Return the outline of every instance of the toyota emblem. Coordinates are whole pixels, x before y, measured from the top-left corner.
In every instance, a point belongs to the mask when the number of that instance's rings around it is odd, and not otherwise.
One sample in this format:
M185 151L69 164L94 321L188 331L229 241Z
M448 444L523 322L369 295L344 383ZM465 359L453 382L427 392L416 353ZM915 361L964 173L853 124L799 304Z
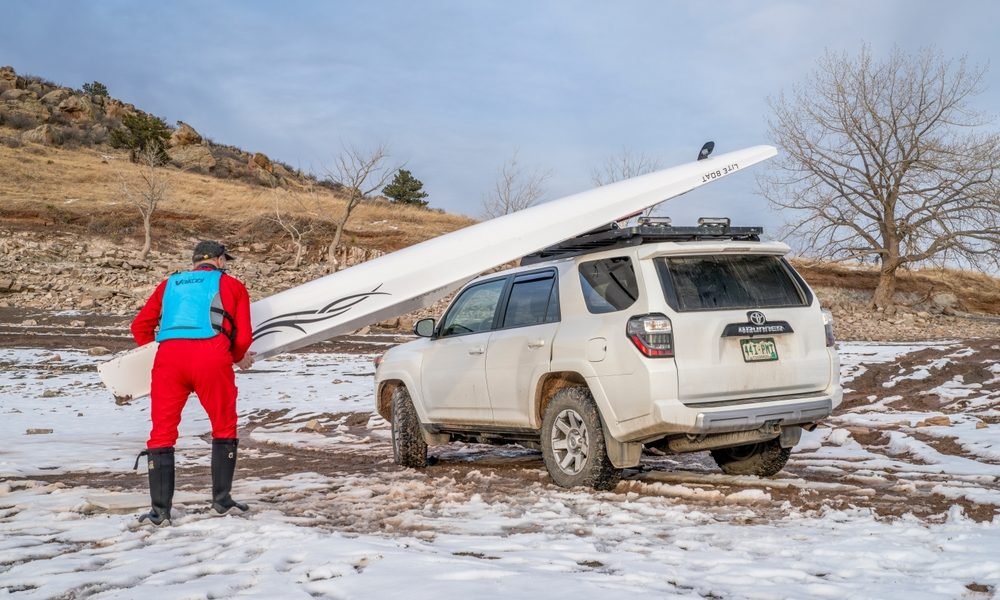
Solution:
M747 313L749 322L754 325L760 326L766 324L766 317L762 312L758 311L751 311Z

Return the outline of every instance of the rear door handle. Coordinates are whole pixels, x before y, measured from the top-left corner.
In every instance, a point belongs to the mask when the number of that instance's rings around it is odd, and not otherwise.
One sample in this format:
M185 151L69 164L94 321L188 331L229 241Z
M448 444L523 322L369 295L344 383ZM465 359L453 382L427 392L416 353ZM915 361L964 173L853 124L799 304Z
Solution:
M545 340L543 339L538 339L540 340L529 341L528 343L528 347L531 348L539 348L544 346L545 344Z
M485 347L481 346L477 346L479 347L474 347L469 349L468 352L469 355L481 355L485 353Z

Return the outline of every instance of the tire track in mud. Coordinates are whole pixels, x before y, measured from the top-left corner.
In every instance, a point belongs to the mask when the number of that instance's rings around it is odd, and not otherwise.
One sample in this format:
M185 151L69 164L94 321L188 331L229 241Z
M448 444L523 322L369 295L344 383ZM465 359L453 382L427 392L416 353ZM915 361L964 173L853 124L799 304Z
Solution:
M289 465L306 466L334 482L322 501L299 495L314 515L322 514L329 525L358 532L403 530L428 531L446 505L470 502L474 497L489 504L509 504L515 516L519 505L527 506L547 497L560 497L571 493L551 483L538 452L514 446L503 447L457 444L432 448L431 457L437 462L423 470L404 469L393 465L388 441L374 441L346 449L312 450L269 444L255 446L279 456L250 460L256 476L279 478L288 472ZM719 517L748 523L778 520L793 511L816 515L829 509L867 508L880 517L896 518L908 513L933 523L944 520L953 504L961 505L966 515L978 521L990 521L997 512L997 506L946 497L933 491L938 484L962 484L962 477L905 471L881 472L846 461L833 461L836 466L816 467L810 453L792 459L786 469L773 479L728 476L720 473L707 452L661 457L645 455L640 469L627 470L625 479L613 492L599 493L586 490L574 490L613 504L641 498L656 498L718 513ZM358 488L370 490L363 507L356 507ZM370 437L371 430L357 425L353 433L359 437ZM403 518L404 512L420 515L419 522ZM382 515L377 519L368 518L372 512ZM278 494L275 505L285 501ZM975 478L966 484L975 487Z
M955 477L912 473L879 473L842 465L839 472L824 472L795 459L774 479L721 475L706 452L669 458L645 457L640 469L629 470L615 491L565 490L554 485L548 477L539 453L521 448L459 445L431 451L437 463L419 471L393 466L389 443L376 443L363 450L307 451L264 444L260 448L281 455L251 461L256 477L280 477L288 472L290 454L296 466L306 465L330 480L330 488L317 496L297 490L274 490L265 501L280 510L314 519L315 525L360 533L381 532L424 536L452 528L449 518L457 506L474 502L505 506L503 513L513 519L524 517L536 504L557 500L573 508L575 498L616 505L644 500L680 504L738 523L763 523L782 519L794 511L814 517L828 510L868 509L887 520L911 514L928 522L943 522L954 504L960 505L967 516L979 522L992 520L999 510L996 506L949 498L933 491L938 484L959 484ZM582 501L578 516L589 519L590 502Z
M795 452L786 468L773 479L723 476L707 452L664 456L644 455L641 468L627 471L625 480L611 495L659 496L713 511L727 506L752 507L755 520L772 520L796 510L805 513L864 508L883 518L895 518L910 514L930 522L943 521L953 505L960 505L967 516L978 521L990 521L1000 510L996 505L955 496L955 492L1000 489L1000 476L933 473L932 465L919 456L889 452L888 433L899 429L892 425L884 429L841 426L834 417L828 425L845 436L840 441L826 440L820 448ZM454 444L430 449L438 464L421 471L399 471L390 463L391 449L387 440L348 450L332 463L342 468L358 461L378 464L378 473L394 473L400 478L436 477L464 497L501 498L508 493L514 497L537 485L555 494L562 489L551 484L539 453L513 446L502 447ZM933 386L960 379L975 383L990 382L992 363L1000 359L998 340L975 340L909 354L888 366L880 365L855 379L847 398L858 410L871 403L867 397L898 393L882 385L891 373L905 375L927 368ZM997 462L968 452L948 437L931 437L920 431L908 430L909 435L944 454L958 456L992 466ZM836 449L851 439L868 455L828 457L819 454L823 448ZM913 406L897 400L892 410L916 410L925 408L924 400L913 392ZM918 380L903 379L893 387L913 385L913 390L935 389ZM351 432L358 437L372 436L373 430L366 427ZM966 407L962 403L945 403L957 413ZM952 487L951 495L943 495L938 486ZM384 422L374 416L387 439ZM324 475L336 477L338 473L325 470ZM471 478L476 485L464 485Z
M393 464L386 423L375 415L352 413L292 415L285 411L257 411L241 434L241 453L236 482L254 491L248 499L260 509L276 509L301 524L345 532L399 534L428 538L453 529L463 506L485 502L514 522L525 518L539 503L558 502L584 522L592 520L592 501L620 506L637 501L683 505L741 525L776 521L796 512L815 517L827 510L868 509L881 518L892 519L909 513L928 522L943 522L952 506L958 503L968 517L980 522L993 520L1000 507L947 497L934 490L939 485L982 487L984 478L908 471L900 456L892 458L901 468L878 471L859 461L818 458L815 452L794 453L787 467L773 479L722 475L707 452L662 456L644 455L640 468L627 470L625 478L614 491L567 490L554 485L545 471L540 453L517 446L453 444L431 448L431 465L424 469L404 469ZM33 479L122 491L146 491L146 475L140 471L120 473L78 473ZM318 441L336 436L340 441L324 447L262 441L253 436L254 431L272 432L275 428L310 434ZM206 490L211 482L208 466L183 467L183 459L178 465L177 490ZM545 528L529 518L527 523L510 525L510 534ZM304 426L317 423L326 431L316 432ZM312 476L306 486L296 476Z

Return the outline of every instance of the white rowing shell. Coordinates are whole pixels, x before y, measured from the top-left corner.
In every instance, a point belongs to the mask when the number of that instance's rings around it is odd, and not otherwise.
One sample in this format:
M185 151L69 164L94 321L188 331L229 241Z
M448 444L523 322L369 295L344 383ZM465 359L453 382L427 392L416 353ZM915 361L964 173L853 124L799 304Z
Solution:
M756 146L625 180L538 205L440 236L298 286L251 304L251 318L254 329L252 349L260 359L354 331L364 326L427 307L485 271L638 212L776 155L773 146ZM138 398L149 393L152 364L156 349L155 343L120 354L97 368L104 383L118 399Z

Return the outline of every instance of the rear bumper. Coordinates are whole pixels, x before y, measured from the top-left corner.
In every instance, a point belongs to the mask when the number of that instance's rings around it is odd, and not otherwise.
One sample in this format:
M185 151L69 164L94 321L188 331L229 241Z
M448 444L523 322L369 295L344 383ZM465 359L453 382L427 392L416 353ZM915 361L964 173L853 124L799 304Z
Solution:
M815 422L831 415L833 410L841 403L843 392L839 385L834 385L824 390L812 393L762 398L753 398L696 404L685 404L675 401L655 401L654 416L667 425L681 425L684 433L716 433L756 429L771 421L783 426Z
M827 397L816 398L777 403L771 402L711 409L698 407L691 433L727 432L757 429L769 422L778 422L783 426L815 422L832 414L834 403L833 398Z
M833 411L842 401L842 389L838 385L819 392L794 396L784 396L687 405L675 400L654 400L652 413L637 419L617 423L620 431L614 436L620 441L652 441L667 434L704 434L756 430L769 423L775 423L779 426L801 425L818 421L831 415Z

